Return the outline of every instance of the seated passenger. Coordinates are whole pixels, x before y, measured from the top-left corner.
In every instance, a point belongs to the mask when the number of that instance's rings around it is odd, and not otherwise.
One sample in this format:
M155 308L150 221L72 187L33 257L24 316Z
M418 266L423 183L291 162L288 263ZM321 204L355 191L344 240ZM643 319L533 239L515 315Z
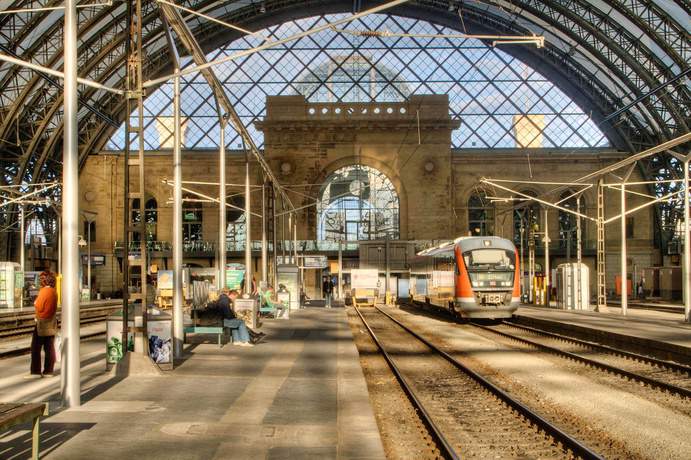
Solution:
M224 321L223 326L231 328L231 333L233 337L233 342L241 346L251 346L263 340L266 334L261 332L256 332L246 326L244 320L237 318L232 306L235 300L239 295L238 291L234 290L229 291L224 289L217 302L219 308L223 315Z
M286 307L282 302L272 300L274 296L274 289L270 284L263 292L261 296L260 300L263 304L276 311L275 317L279 317L279 311L283 311Z
M232 302L239 296L236 290L230 291L224 289L218 299L217 304L223 316L223 325L230 328L233 339L233 344L240 346L253 346L250 340L250 335L246 326L243 320L237 319L232 307Z

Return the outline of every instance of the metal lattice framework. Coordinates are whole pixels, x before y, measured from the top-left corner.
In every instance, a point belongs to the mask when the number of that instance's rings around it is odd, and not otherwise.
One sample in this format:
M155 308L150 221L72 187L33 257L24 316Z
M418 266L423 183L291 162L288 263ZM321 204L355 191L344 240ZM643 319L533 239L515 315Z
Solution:
M545 35L546 46L538 50L527 47L507 47L504 51L542 74L593 118L613 146L632 153L689 131L691 103L688 79L691 50L688 27L690 6L688 0L607 0L600 2L589 0L515 0L511 2L496 0L469 3L444 0L414 0L391 11L395 15L424 20L456 30L478 33L529 35L533 33ZM46 74L3 62L0 66L0 153L3 184L34 183L59 178L62 134L62 81ZM79 8L79 75L118 88L124 88L126 3L116 1L111 5ZM182 5L254 31L293 20L323 14L351 12L354 2L339 0L233 0L229 1L187 0ZM0 15L0 52L55 69L61 68L63 50L62 11L56 10ZM81 158L102 148L125 118L123 97L100 89L80 87L79 140ZM144 79L165 74L171 70L157 2L150 1L143 4ZM241 36L205 19L184 13L187 23L207 53L226 45ZM679 164L670 161L668 156L656 156L640 165L647 178L679 176ZM7 9L33 8L61 4L51 0L19 0L4 4ZM665 204L661 209L661 219L673 218L673 206ZM458 7L464 22L459 20Z
M304 94L310 102L395 102L404 100L412 94L449 94L451 116L462 121L461 128L453 132L452 141L455 148L492 148L524 146L553 147L598 147L607 145L607 139L580 107L542 75L506 53L475 39L362 37L327 30L295 41L288 46L271 49L217 66L216 72L245 124L249 127L257 145L263 145L263 135L254 128L254 123L265 116L266 95ZM197 74L184 79L182 86L182 110L186 121L185 148L218 148L219 127L213 93L202 76ZM172 142L172 80L147 97L145 105L146 121L145 144L148 149L156 150ZM450 35L456 31L424 21L386 15L370 15L353 22L348 28L355 30L386 30L398 33ZM291 21L260 31L261 35L275 39L340 19L345 15L328 15ZM208 54L208 60L223 58L259 45L261 40L248 35ZM124 125L105 146L116 151L124 148ZM241 138L228 126L226 137L232 147L239 144Z

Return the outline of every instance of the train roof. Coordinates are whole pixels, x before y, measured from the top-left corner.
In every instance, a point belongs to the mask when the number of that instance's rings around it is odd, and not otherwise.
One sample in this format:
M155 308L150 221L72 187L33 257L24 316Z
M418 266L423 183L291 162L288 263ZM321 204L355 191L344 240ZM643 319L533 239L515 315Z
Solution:
M418 256L441 257L453 255L454 247L459 246L462 252L475 249L486 248L495 248L515 251L515 245L509 240L501 237L493 236L464 236L451 241L444 242L437 246L423 250L417 253Z

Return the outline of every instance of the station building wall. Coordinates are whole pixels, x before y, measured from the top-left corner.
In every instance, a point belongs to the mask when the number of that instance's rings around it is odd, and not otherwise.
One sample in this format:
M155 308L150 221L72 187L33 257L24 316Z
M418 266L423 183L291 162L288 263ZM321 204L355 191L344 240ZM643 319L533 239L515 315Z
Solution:
M267 117L256 125L265 135L264 155L283 185L314 184L309 188L296 189L316 198L325 179L339 167L360 164L378 169L392 181L399 196L400 214L400 238L404 240L444 240L468 234L468 198L479 190L484 190L488 196L506 196L510 194L482 185L481 178L525 181L556 182L569 181L624 158L622 153L604 149L589 151L568 151L541 149L516 149L451 151L451 133L461 122L449 118L447 96L415 96L403 104L308 104L301 95L267 98ZM120 268L114 253L114 242L123 240L123 157L116 151L88 156L80 175L80 208L97 213L95 238L91 253L105 255L106 266L93 268L93 286L106 294L118 290L121 284ZM157 240L172 242L172 188L163 182L173 178L172 151L146 152L146 198L155 197L158 207ZM653 246L653 208L647 208L633 215L633 237L627 240L630 263L641 267L659 263L659 252ZM218 153L214 151L183 151L183 181L216 182L218 177ZM620 226L616 221L606 226L608 289L619 271ZM214 243L218 241L218 205L201 202L203 239ZM494 234L513 238L513 204L496 202ZM307 207L298 213L298 239L316 240L317 217L315 207ZM226 168L227 184L243 184L245 170L244 153L232 150L228 155ZM592 268L594 284L595 223L583 220L584 259ZM619 214L619 191L609 190L605 195L606 218ZM548 184L505 184L514 189L541 194L555 187ZM585 215L596 216L596 188L585 191ZM559 239L558 211L548 210L550 240ZM218 195L217 185L184 185L213 198ZM252 184L260 185L264 179L256 161L251 162ZM312 200L298 194L291 194L296 207L307 206ZM644 197L627 195L627 207L631 208L645 201ZM213 258L185 260L201 266L214 266ZM255 191L252 198L253 210L261 209L261 191ZM261 232L257 219L253 219L252 240L261 239ZM556 251L551 264L557 263L565 257ZM633 170L631 180L643 180L638 170ZM230 187L227 194L241 193L242 187ZM163 267L173 259L151 261ZM647 193L645 186L634 186L633 191ZM618 182L614 176L607 176L604 182Z

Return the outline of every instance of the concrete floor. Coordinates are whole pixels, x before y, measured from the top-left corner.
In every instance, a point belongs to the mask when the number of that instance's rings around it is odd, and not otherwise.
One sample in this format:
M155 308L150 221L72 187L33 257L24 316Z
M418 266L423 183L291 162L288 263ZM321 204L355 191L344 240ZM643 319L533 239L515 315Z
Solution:
M262 330L268 334L266 341L252 348L227 345L219 349L213 336L205 343L187 345L183 363L161 377L130 377L122 381L108 380L80 408L62 411L43 422L42 439L49 459L159 458L164 459L273 459L304 458L383 459L384 454L361 369L344 310L314 308L291 313L291 320L265 320ZM0 438L0 458L20 458L29 436L20 430Z

